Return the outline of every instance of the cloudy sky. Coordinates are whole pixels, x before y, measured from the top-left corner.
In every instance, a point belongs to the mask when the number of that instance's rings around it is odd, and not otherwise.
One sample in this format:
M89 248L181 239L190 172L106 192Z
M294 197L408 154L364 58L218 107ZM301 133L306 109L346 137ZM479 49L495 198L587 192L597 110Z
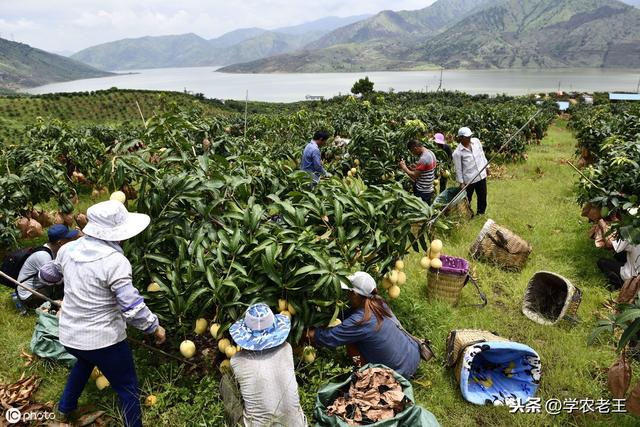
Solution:
M378 12L385 9L400 10L420 9L430 4L435 0L323 0L319 1L289 0L134 0L0 0L0 37L22 42L53 52L74 52L89 46L122 38L152 35L178 34L192 32L207 38L213 38L233 29L249 27L274 28L306 22L327 16L347 16Z

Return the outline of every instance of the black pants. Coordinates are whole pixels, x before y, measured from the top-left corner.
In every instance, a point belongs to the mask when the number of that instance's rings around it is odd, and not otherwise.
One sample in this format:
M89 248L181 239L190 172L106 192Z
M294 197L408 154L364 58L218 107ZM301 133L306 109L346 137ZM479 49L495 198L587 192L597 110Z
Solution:
M597 266L603 273L606 277L610 285L611 289L617 290L621 288L624 282L620 275L620 270L624 263L616 259L606 259L602 258L597 261Z
M431 202L433 197L433 193L424 192L420 191L414 186L413 192L414 191L415 196L420 198L426 203L431 206Z
M442 176L441 176L439 180L440 184L440 193L442 193L447 187L448 180L446 177Z
M477 214L481 215L485 213L487 206L487 184L486 178L474 183L469 185L466 190L469 203L471 205L474 190L477 195L478 200L477 203Z

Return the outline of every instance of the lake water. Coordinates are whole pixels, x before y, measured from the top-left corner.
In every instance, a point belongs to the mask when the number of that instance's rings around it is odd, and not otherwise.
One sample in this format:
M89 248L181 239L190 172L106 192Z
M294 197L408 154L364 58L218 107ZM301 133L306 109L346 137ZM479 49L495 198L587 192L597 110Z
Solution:
M173 68L138 70L133 74L128 74L45 85L27 90L31 94L63 92L91 91L111 88L186 91L204 94L207 98L230 99L244 99L247 89L250 100L280 102L304 100L306 95L330 97L335 95L348 93L354 82L367 75L375 84L375 90L387 91L392 88L397 91L435 91L440 83L440 71L289 74L233 74L216 72L216 67L198 67L194 68ZM518 95L537 92L568 91L637 91L640 75L640 70L564 69L554 70L444 70L442 88L448 90L458 90L473 94L481 93Z

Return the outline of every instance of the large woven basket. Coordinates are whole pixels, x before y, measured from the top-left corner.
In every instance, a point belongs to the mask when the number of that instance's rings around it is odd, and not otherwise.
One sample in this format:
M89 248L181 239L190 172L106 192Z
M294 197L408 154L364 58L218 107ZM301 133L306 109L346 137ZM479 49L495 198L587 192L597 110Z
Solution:
M465 259L442 255L439 257L442 262L442 268L438 270L430 268L427 273L427 297L431 299L436 299L445 301L454 306L458 304L461 297L462 290L468 279L469 264Z
M520 271L524 266L532 250L531 246L528 242L509 230L496 224L492 219L487 220L470 250L470 253L473 258L486 261L494 264L508 271Z
M553 325L566 318L574 321L582 298L582 292L567 279L555 273L545 271L541 271L534 274L530 280L526 290L522 307L522 311L525 316L537 323L545 325Z
M460 356L466 347L478 343L488 341L510 341L506 339L488 331L471 329L450 330L446 344L446 358L445 362L446 366L451 367L455 366L460 358Z
M467 219L472 218L473 212L466 196L466 192L462 192L455 188L452 187L445 190L435 198L433 205L440 205L444 206L450 203L449 207L445 210L445 214L449 216L458 216Z

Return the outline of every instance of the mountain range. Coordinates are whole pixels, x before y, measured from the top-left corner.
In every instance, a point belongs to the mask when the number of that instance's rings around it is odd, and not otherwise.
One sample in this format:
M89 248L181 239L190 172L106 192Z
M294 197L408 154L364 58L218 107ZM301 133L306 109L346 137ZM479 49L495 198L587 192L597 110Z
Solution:
M178 67L224 65L253 60L297 50L330 32L338 28L369 17L370 14L346 17L328 17L298 25L269 30L258 28L248 28L231 31L217 38L207 40L195 34L191 34L145 37L119 40L90 47L73 54L72 58L103 70L127 70L149 68Z
M43 51L22 43L15 42L0 38L0 88L9 89L16 89L41 85L53 82L74 80L78 79L107 76L112 74L97 69L72 59Z
M387 70L412 70L437 67L454 68L543 68L570 67L640 67L640 10L624 3L635 4L637 0L625 0L625 3L615 0L439 0L430 6L416 11L384 11L368 19L336 29L297 51L224 67L221 72L321 72Z

